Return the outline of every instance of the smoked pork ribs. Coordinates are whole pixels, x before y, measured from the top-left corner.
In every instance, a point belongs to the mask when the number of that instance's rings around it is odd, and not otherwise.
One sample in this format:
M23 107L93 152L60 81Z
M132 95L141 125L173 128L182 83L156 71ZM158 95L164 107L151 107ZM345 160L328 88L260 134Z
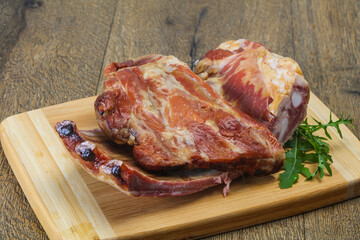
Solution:
M211 169L192 169L173 171L158 173L151 173L140 168L126 145L118 145L105 136L103 132L99 129L79 131L75 123L71 121L66 120L56 124L55 128L59 134L66 147L72 155L90 175L101 181L106 182L126 194L138 197L139 196L155 197L180 196L191 194L222 183L226 184L223 190L224 197L229 191L230 181L242 175L240 171L223 172Z
M299 66L294 60L272 53L265 47L262 44L243 39L235 41L228 41L221 44L215 49L209 51L195 66L195 72L198 76L209 84L216 92L227 100L236 107L267 126L282 144L290 138L297 127L306 117L306 111L310 92L308 83L304 78L301 70Z
M96 100L94 105L97 120L102 131L78 131L74 122L68 121L59 122L55 128L71 153L90 174L103 181L107 182L128 194L136 196L176 196L189 194L217 184L225 183L224 194L228 192L231 180L244 174L257 175L266 175L280 171L285 159L284 150L276 138L265 126L234 107L215 92L212 88L189 69L187 65L173 56L149 55L137 59L108 65L104 71L106 78L104 92ZM119 151L124 148L126 144L134 146L125 151L132 151L128 157L124 157Z

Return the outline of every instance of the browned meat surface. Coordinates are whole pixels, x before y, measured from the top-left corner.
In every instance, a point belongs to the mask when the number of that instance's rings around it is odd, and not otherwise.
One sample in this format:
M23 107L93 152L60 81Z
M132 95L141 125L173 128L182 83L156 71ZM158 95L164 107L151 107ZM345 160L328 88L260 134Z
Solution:
M298 125L303 121L306 116L307 104L309 100L309 87L307 82L304 78L301 69L294 60L272 53L260 43L252 42L248 40L241 39L236 41L228 41L221 44L215 49L208 52L196 65L195 70L199 77L206 81L213 89L236 107L267 126L281 143L285 143L293 133Z
M95 112L101 128L107 136L119 144L126 143L134 146L133 151L134 158L144 169L154 171L166 171L175 169L210 168L222 171L236 170L245 173L260 175L273 173L280 170L284 161L284 151L281 145L270 131L262 124L254 120L244 113L235 108L220 96L188 68L186 64L171 56L149 55L121 63L112 63L105 70L106 79L105 84L105 92L98 97L95 103Z
M218 184L225 183L224 196L228 193L231 180L241 175L241 172L221 172L216 170L202 169L198 169L178 171L174 171L166 173L150 173L142 170L135 161L128 146L120 146L112 142L104 135L100 129L88 131L79 131L73 121L64 121L56 124L55 128L63 141L66 147L72 155L83 167L88 172L97 179L107 182L116 188L127 194L135 196L149 196L153 197L176 196L180 196L194 193Z

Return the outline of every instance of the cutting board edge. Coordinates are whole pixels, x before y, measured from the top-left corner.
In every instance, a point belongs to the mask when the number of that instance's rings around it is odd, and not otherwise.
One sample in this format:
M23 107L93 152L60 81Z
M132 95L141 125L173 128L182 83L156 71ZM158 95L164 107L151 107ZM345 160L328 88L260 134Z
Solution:
M65 154L73 158L60 139L53 126L50 124L43 111L41 109L33 112L28 112L29 119L34 125L34 127L42 140L47 145L43 145L48 149L54 164L54 170L57 169L56 173L59 179L62 179L63 183L66 183L71 193L64 194L64 197L68 198L72 198L72 201L68 202L69 206L75 207L73 206L76 202L81 210L81 213L86 219L86 223L94 233L94 235L90 234L92 236L84 235L78 237L85 238L90 237L96 239L109 239L114 238L115 235L109 223L89 189L86 183L78 172L71 170L76 169L75 165L78 164L71 161L63 161ZM79 216L80 212L68 212L66 215L74 214ZM69 229L61 232L66 238ZM80 226L85 222L76 222ZM61 145L62 149L56 149Z
M318 194L315 198L320 200L314 203L312 196L305 200L303 199L299 200L295 199L287 202L283 201L278 201L272 209L276 208L278 210L275 215L271 209L263 205L264 214L260 216L258 213L259 209L250 210L245 214L241 211L234 212L230 214L223 215L220 217L207 219L203 221L192 222L190 219L187 223L166 228L143 232L126 236L121 236L125 239L141 239L145 238L158 239L195 239L221 233L256 225L276 220L281 219L312 211L321 207L324 207L347 200L346 194L347 190L347 183L339 184L336 189L327 189ZM291 207L293 207L290 211L286 209Z
M10 121L18 116L24 114L28 114L25 112L8 117L0 123L0 141L6 157L11 168L18 182L28 201L39 221L50 238L51 239L61 239L61 234L59 230L51 217L51 215L42 200L39 193L38 193L34 184L31 184L32 181L28 173L25 168L20 166L22 162L8 136L5 130L4 124L8 121Z
M339 159L332 164L332 167L336 168L341 174L348 182L349 186L347 195L347 199L351 199L360 196L360 165L353 164L355 159L360 160L360 141L355 135L349 128L349 127L343 124L339 126L341 131L344 138L340 138L335 128L329 128L328 130L332 133L333 139L336 139L340 141L346 146L347 146L347 150L353 154L355 158L344 161L344 159ZM328 122L330 119L330 114L331 112L333 122L339 119L312 91L308 108L315 112L320 119L321 122Z

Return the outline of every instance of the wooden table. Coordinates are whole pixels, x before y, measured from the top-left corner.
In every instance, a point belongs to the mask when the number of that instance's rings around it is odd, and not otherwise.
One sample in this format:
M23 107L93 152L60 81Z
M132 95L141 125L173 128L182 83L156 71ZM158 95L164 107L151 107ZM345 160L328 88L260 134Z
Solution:
M295 59L300 65L313 91L338 117L343 113L355 119L353 132L359 139L360 135L360 1L311 1L294 0L290 1L120 1L113 0L103 1L16 1L0 1L0 121L14 114L102 93L104 77L102 71L110 61L121 61L134 57L151 53L171 54L191 65L206 52L226 40L244 38L263 43L274 52ZM360 237L360 197L331 206L291 217L210 237L208 239L355 239ZM47 235L42 228L23 193L0 147L0 201L1 205L0 224L0 239L17 238L47 239Z

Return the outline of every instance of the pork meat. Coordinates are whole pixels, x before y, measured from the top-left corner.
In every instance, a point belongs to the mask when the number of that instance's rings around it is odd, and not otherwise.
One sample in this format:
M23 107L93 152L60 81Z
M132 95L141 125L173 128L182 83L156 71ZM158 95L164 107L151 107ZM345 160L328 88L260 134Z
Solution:
M232 179L239 177L242 173L240 171L224 172L208 169L196 169L156 173L150 173L145 171L140 168L134 159L128 146L120 146L114 143L106 137L100 129L88 130L79 131L74 122L66 120L56 124L55 128L67 149L86 171L99 180L106 182L128 195L137 196L159 197L174 196L182 196L198 192L209 187L225 183L223 191L224 196L229 192L229 185Z
M235 41L228 41L221 44L215 49L208 52L195 66L195 72L199 77L207 82L216 92L227 100L234 106L267 126L281 143L285 143L291 136L299 124L304 120L309 99L309 86L303 75L299 65L292 59L272 53L262 44L243 39Z
M221 171L240 171L244 173L259 175L271 174L280 170L285 158L284 150L272 133L262 124L254 120L246 114L235 108L218 94L206 83L190 70L187 65L173 56L150 55L120 63L111 63L105 70L106 79L104 93L99 96L95 102L95 111L100 127L106 135L116 143L134 145L133 154L136 161L147 171L170 171L178 169L190 169L194 168L213 169Z

